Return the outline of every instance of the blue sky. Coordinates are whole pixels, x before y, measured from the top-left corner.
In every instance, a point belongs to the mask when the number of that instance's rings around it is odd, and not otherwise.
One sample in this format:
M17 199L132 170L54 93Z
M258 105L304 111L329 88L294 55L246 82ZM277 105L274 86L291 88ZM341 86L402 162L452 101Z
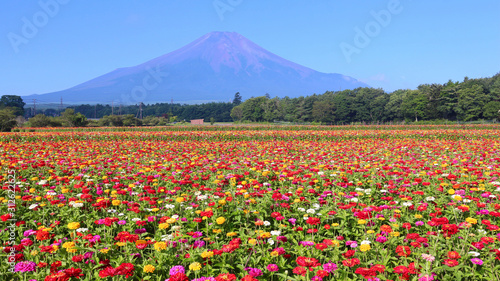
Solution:
M380 87L389 92L401 88L414 88L423 83L444 83L449 80L462 81L465 76L472 78L492 76L500 71L500 0L470 1L385 0L381 1L366 0L362 1L218 0L195 1L175 0L153 0L149 1L113 0L105 1L55 0L27 1L5 0L0 2L0 95L9 94L23 95L52 92L69 88L118 68L136 65L179 48L211 31L236 31L264 48L284 58L322 72L341 73L361 80L374 87Z

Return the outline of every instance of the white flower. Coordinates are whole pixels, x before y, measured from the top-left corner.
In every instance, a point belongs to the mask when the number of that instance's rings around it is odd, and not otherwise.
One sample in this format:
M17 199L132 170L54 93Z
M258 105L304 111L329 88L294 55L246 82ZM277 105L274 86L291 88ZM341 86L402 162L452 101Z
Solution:
M167 209L173 209L175 206L171 204L168 204L164 207Z
M362 240L364 241L361 241L360 245L361 243L361 245L366 244L370 244L371 242L367 240Z
M48 191L47 194L48 195L54 196L58 194L57 193L53 191Z
M372 190L370 189L365 189L365 191L364 192L369 195L370 193L371 195Z
M380 191L380 192L385 193L389 191L383 189L381 190Z
M193 209L193 207L187 207L184 209L189 210Z
M350 201L354 202L358 202L358 198L351 198L351 200Z
M35 208L38 207L38 204L31 204L29 207L30 211L31 210Z
M83 203L73 203L73 207L75 208L79 208L83 207Z
M136 222L142 220L139 218L133 218L132 221Z
M401 204L404 205L402 206L409 207L413 205L411 202L405 202Z
M88 231L88 228L79 228L75 231L78 232L83 233Z
M170 218L177 219L180 217L178 215L174 215Z
M434 197L430 196L431 197L426 197L426 201L433 201L436 199Z
M123 216L125 214L123 213L119 213L118 216Z
M468 199L463 199L463 202L465 203L469 203L472 201Z
M320 208L320 205L316 203L314 205L313 203L313 208L317 210L318 209Z
M109 213L113 213L118 212L114 209L108 209L107 213L108 212Z
M273 245L275 244L273 243L275 243L273 239L270 238L267 240L268 244Z
M486 234L486 231L482 229L478 229L477 232L482 234Z
M313 209L308 209L306 212L309 214L314 214L316 211Z
M278 231L273 231L269 232L271 233L271 235L275 236L279 236L281 233L281 231L277 230Z
M42 180L37 184L42 185L43 185L47 183L47 180Z
M263 222L264 226L268 226L272 224L269 222L269 221L265 221Z
M473 256L476 257L480 255L480 253L479 252L471 251L472 252L468 252L468 254Z
M179 225L175 225L177 226L173 226L172 229L172 230L176 230L176 231L181 229L181 226Z
M299 207L297 210L301 212L304 212L306 210L303 208Z

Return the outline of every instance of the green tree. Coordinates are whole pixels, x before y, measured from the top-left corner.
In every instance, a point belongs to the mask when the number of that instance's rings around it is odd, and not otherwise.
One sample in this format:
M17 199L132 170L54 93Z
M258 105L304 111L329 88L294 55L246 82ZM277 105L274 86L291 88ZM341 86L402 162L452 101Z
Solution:
M16 125L17 124L16 119L16 115L14 114L14 110L10 109L11 108L7 108L5 109L1 109L0 112L0 132L10 132Z
M324 101L316 101L314 102L312 112L312 116L315 121L324 122L332 122L334 118L334 107L332 102L327 100L322 100Z
M239 105L232 108L230 115L233 119L235 121L241 121L243 117L243 106Z
M401 105L403 113L406 118L415 118L415 121L418 121L420 117L420 119L424 119L427 107L428 101L427 97L418 90L408 90L407 94Z
M483 110L483 114L484 118L489 119L500 119L500 101L490 101L484 106Z
M21 97L20 96L12 95L3 95L0 99L0 109L10 107L8 108L13 108L13 114L17 116L22 115L24 115L24 109L25 103Z
M458 116L461 121L467 121L474 120L482 118L483 108L489 102L489 98L484 91L483 87L476 84L471 87L463 88L458 91L458 101L456 109Z
M242 97L240 93L238 92L236 93L235 93L234 97L233 102L232 102L234 106L238 106L239 105L242 103Z
M80 113L76 113L75 115L75 110L70 108L67 108L61 115L62 119L66 122L67 122L68 126L73 127L81 127L85 126L88 122L86 117L82 114Z

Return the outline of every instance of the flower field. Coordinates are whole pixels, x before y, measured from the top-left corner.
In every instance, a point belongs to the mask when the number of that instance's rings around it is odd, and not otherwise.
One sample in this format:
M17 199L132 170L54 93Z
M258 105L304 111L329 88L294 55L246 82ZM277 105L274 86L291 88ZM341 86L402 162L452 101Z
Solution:
M295 130L289 126L212 129L147 129L119 131L55 130L0 134L1 220L2 262L0 266L0 280L171 280L420 280L500 280L500 126L457 127L384 127L342 130L325 127L301 127Z

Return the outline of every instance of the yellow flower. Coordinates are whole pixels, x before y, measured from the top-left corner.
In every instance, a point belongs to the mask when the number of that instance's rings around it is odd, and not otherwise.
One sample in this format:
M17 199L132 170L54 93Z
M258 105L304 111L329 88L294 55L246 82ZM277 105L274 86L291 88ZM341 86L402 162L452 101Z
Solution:
M222 224L227 220L223 217L220 217L216 219L217 224L221 225Z
M448 194L452 195L455 194L455 190L453 189L449 189L448 192Z
M174 218L170 218L165 221L170 224L177 222L176 221L176 219Z
M38 251L36 250L34 250L30 252L31 257L32 256L36 256L38 253Z
M169 226L169 224L167 223L161 223L159 226L160 229L167 229Z
M337 247L340 246L340 242L337 240L333 240L332 243L332 245Z
M368 234L372 234L376 232L372 230L368 230L367 233Z
M458 195L456 195L452 198L457 201L462 201L462 197Z
M105 254L109 252L109 249L101 249L100 252Z
M332 227L336 227L340 225L337 223L332 223L331 225Z
M185 201L186 200L182 197L177 197L176 200L176 202L181 203Z
M419 214L415 214L415 216L414 217L418 219L422 218L423 216Z
M195 271L199 271L202 267L200 263L198 262L194 262L189 265L189 270Z
M279 252L275 251L273 251L269 254L273 257L275 257L279 256Z
M201 257L204 258L209 258L213 257L214 253L211 251L203 251L205 252L201 253Z
M371 249L370 245L368 244L362 244L360 247L360 251L365 252Z
M213 229L213 233L220 233L223 231L220 229Z
M228 237L236 236L238 234L235 232L230 232L225 235Z
M476 219L469 217L467 219L466 217L466 222L467 222L471 224L477 224L477 219Z
M147 273L151 273L155 271L155 267L153 265L149 265L149 264L145 266L144 265L143 272Z
M113 200L112 203L113 206L117 206L120 205L121 201L119 200Z
M223 207L226 203L227 202L223 199L218 201L219 205L223 205Z
M122 247L120 246L124 246L127 244L124 242L117 242L116 245Z
M80 228L80 223L76 222L73 222L69 223L67 227L70 229L74 230Z
M164 242L158 242L154 244L154 248L158 251L165 250L167 248L167 244Z
M75 243L73 242L66 242L61 246L66 249L68 248L72 248L75 247Z
M261 234L260 237L265 238L270 238L271 237L271 233L269 232L265 232Z
M390 235L394 237L397 237L401 234L398 232L391 232Z
M251 239L247 242L252 245L255 245L257 242L257 240L252 238L253 239Z
M360 219L359 221L358 219L358 224L362 225L366 223L366 220L364 220Z

